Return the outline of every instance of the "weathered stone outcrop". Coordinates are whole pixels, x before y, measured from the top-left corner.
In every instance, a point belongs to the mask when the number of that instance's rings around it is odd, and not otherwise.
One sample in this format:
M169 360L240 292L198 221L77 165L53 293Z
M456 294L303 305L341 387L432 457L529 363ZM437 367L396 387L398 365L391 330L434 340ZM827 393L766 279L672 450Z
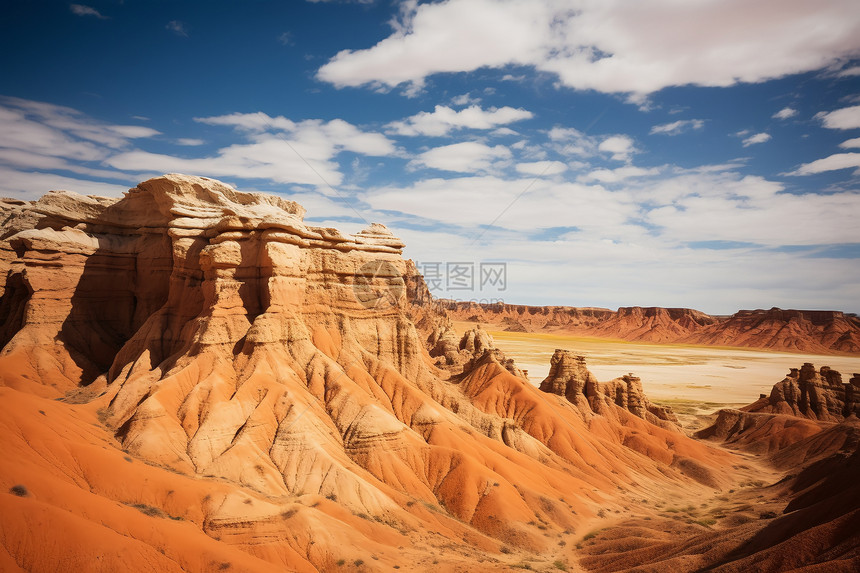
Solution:
M860 375L856 374L847 382L843 382L841 374L825 365L817 371L812 363L804 363L801 368L792 368L785 378L774 385L769 395L763 395L756 402L739 409L725 409L720 411L712 425L697 432L696 437L707 439L717 439L748 450L763 453L774 453L820 432L825 428L848 421L855 423L860 413Z
M540 390L562 396L581 408L585 407L598 414L608 405L613 404L641 418L657 425L666 426L666 422L677 425L678 421L670 408L656 405L650 402L645 395L639 378L631 373L605 383L598 382L596 378L587 368L584 357L575 355L566 350L557 349L552 356L549 375L540 383Z
M780 382L774 385L770 395L744 408L745 411L787 414L818 420L837 422L851 415L860 415L860 375L856 374L847 382L843 382L842 375L826 366L817 371L812 363L804 363L800 369L792 368L787 376Z

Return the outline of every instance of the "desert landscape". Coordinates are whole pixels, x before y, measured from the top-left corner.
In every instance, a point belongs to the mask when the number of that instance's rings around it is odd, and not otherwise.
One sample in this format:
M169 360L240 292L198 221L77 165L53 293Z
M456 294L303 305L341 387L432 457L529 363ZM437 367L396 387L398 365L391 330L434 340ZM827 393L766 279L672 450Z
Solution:
M860 17L857 0L338 0L163 2L76 0L69 2L5 2L0 26L0 573L498 573L855 573L860 569Z
M855 370L860 358L671 344L661 345L501 330L452 319L434 300L421 276L400 254L404 244L380 224L352 235L304 223L302 206L271 195L243 193L212 179L174 174L144 181L117 200L54 191L33 202L6 200L3 206L0 381L4 424L0 534L3 570L318 571L355 570L465 571L538 570L598 571L659 570L699 571L854 570L860 559L858 461L860 378L820 363Z

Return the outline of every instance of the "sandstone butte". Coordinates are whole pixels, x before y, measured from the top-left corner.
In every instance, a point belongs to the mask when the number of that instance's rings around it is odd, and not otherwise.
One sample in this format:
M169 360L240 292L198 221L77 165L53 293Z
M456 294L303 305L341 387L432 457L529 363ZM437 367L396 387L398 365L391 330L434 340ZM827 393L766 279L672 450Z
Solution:
M427 571L583 570L854 571L858 564L857 376L844 384L834 372L803 366L751 407L721 412L714 425L693 438L680 429L672 411L650 403L633 374L600 383L570 348L556 351L548 378L535 386L480 327L456 337L448 313L426 303L427 285L401 255L403 244L380 224L351 236L303 223L304 208L281 198L237 191L209 178L169 175L145 181L116 200L55 191L34 202L3 200L0 233L0 562L1 571Z

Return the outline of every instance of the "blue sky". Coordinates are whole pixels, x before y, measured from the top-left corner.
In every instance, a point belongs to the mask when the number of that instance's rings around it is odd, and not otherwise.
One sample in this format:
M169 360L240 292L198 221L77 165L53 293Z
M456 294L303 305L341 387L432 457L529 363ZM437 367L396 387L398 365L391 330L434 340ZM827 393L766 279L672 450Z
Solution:
M860 12L854 0L721 0L490 0L323 2L16 2L6 3L0 26L0 195L34 199L53 188L115 197L141 180L171 171L215 177L239 188L283 194L305 205L309 221L354 232L375 221L384 223L407 242L406 255L440 276L441 296L535 304L615 307L633 305L686 306L714 313L774 306L860 312ZM506 282L481 281L481 264L506 263ZM450 269L475 272L471 289L452 279Z

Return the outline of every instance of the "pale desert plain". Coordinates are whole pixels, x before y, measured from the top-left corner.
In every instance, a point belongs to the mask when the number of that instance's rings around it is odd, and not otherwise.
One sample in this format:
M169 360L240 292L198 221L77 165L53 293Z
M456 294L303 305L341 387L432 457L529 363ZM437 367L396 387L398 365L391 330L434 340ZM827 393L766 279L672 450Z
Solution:
M480 325L493 337L497 345L527 373L530 381L537 386L549 374L551 357L556 349L564 349L585 357L588 367L602 382L629 373L641 378L644 391L654 402L672 407L688 429L699 429L695 416L715 413L719 408L743 406L754 402L763 394L769 394L774 384L785 376L791 368L798 368L804 363L811 363L816 367L827 366L849 377L855 372L860 372L860 357L847 355L827 355L741 348L702 346L678 344L656 344L582 337L561 333L511 332L498 325L465 321L454 321L455 328L461 334Z

